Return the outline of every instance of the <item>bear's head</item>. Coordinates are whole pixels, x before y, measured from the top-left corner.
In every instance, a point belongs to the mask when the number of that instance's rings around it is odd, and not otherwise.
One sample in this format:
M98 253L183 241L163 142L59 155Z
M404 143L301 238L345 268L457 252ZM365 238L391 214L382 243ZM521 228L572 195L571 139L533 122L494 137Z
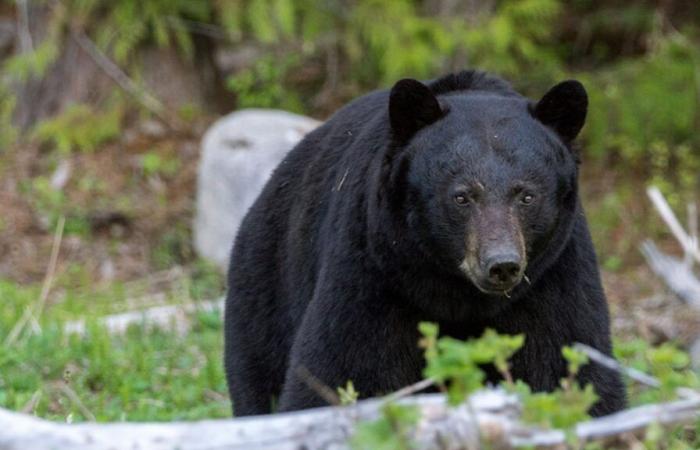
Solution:
M395 84L389 96L389 118L392 143L384 161L387 202L400 218L402 239L414 247L411 251L416 264L430 265L453 277L461 277L487 295L509 297L525 291L558 256L566 244L578 207L577 182L577 157L571 145L584 124L587 107L587 93L578 81L565 81L553 87L536 103L511 91L470 89L441 92L416 80L404 79Z

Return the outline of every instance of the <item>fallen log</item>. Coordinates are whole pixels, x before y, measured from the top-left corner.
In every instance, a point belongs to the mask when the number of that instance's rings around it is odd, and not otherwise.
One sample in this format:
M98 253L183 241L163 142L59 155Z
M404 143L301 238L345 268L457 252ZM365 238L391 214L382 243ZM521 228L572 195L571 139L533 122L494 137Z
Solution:
M110 334L123 334L129 326L141 324L158 327L165 329L172 329L182 334L188 331L191 324L191 314L198 312L223 312L224 300L222 299L179 305L162 305L139 310L110 315L97 319L97 323L104 327ZM69 334L85 335L87 330L87 322L83 319L65 323L64 331Z
M377 419L386 400L381 399L369 399L350 406L320 408L297 412L235 419L208 420L192 422L154 423L63 424L51 422L27 415L0 409L0 450L40 450L71 449L75 450L120 449L160 449L201 450L209 449L282 450L346 449L358 423ZM486 390L474 394L467 403L455 408L449 408L442 394L425 394L400 399L400 403L414 405L419 408L421 418L409 436L417 449L426 450L535 447L540 448L568 448L563 430L547 430L523 425L519 421L520 405L516 396L501 390ZM607 444L621 435L642 434L652 422L667 426L692 423L699 418L700 397L693 396L674 402L643 406L578 424L574 431L580 442L596 440Z

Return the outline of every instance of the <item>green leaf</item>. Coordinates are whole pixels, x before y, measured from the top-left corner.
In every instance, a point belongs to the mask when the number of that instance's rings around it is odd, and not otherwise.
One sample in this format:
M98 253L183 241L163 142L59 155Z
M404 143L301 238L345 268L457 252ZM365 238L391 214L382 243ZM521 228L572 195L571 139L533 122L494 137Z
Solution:
M359 393L355 389L352 381L348 380L345 387L338 387L337 390L341 404L344 405L354 404L358 401Z

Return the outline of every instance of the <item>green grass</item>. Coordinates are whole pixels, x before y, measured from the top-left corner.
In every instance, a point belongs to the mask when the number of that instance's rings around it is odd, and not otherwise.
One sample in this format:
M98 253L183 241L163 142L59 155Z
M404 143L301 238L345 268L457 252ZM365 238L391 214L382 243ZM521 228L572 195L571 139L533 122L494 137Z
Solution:
M0 297L3 307L0 311L0 406L13 410L25 410L45 418L61 421L86 421L93 417L99 421L164 421L222 417L231 416L222 364L223 334L219 313L193 313L191 330L183 335L170 331L143 325L134 325L123 335L111 335L93 319L107 313L116 312L112 304L125 306L125 286L116 284L90 295L79 291L67 291L62 300L48 304L38 321L39 327L27 327L17 340L9 342L5 339L28 307L33 307L40 296L40 286L23 287L0 279ZM221 277L203 269L187 276L186 291L193 302L217 290L221 293ZM83 317L93 317L84 336L63 333L63 326L66 321ZM169 294L171 302L182 301Z

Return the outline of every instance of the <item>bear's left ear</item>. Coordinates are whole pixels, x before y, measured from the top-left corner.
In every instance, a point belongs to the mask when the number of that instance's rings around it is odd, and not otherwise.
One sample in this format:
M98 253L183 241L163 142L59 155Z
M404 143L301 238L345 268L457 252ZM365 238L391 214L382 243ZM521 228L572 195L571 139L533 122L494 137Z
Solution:
M585 89L579 81L573 80L568 80L558 84L549 90L534 107L534 116L544 124L552 128L567 144L574 140L584 125L588 106L588 97Z
M409 140L420 129L436 121L444 115L444 111L435 95L425 84L413 79L402 79L395 84L390 92L389 105L390 124L395 137L404 142Z

